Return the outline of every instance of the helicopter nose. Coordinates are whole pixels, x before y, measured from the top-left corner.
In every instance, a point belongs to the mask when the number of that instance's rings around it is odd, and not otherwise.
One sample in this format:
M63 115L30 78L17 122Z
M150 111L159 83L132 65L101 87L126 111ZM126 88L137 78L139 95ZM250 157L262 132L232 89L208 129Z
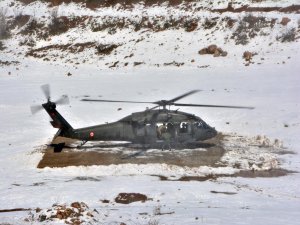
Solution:
M212 138L216 136L217 135L217 131L213 128L209 129L207 132L207 136L210 138Z

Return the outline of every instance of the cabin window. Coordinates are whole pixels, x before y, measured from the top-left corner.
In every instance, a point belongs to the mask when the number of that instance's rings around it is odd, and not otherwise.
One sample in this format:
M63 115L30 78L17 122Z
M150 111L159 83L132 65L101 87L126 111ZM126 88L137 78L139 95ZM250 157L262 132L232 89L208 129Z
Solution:
M175 127L173 123L169 122L165 123L158 123L156 124L157 138L159 139L163 139L164 136L169 135L172 137L176 136L175 135Z
M191 129L188 128L190 128L190 124L187 122L181 122L180 125L180 133L189 133L187 132Z

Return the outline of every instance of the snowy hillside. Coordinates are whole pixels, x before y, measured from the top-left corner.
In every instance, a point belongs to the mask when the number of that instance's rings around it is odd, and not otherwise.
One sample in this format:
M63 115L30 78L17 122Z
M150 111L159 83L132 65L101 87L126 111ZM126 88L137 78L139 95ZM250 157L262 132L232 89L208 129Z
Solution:
M300 63L300 4L299 0L251 0L219 1L207 0L191 1L171 0L136 1L58 0L0 0L0 225L31 224L149 224L299 224L300 147ZM199 108L181 107L181 111L192 113L199 116L220 133L217 140L210 140L207 145L192 149L177 149L163 152L159 149L147 149L143 151L120 146L101 148L104 143L100 142L97 148L67 149L50 164L37 168L44 156L47 147L57 130L50 126L48 115L43 111L35 115L30 114L30 106L46 102L40 88L44 84L50 84L52 99L67 94L70 99L70 106L57 106L58 110L73 127L77 128L115 121L146 108L148 104L132 105L117 103L82 103L81 98L90 98L143 101L154 101L169 99L191 90L202 90L182 100L182 103L253 106L254 110ZM57 161L70 160L68 152L76 154L94 152L119 158L119 163L90 165L81 164L64 166ZM193 158L192 163L184 164L187 158ZM152 163L140 163L149 158ZM88 148L96 143L87 143ZM175 158L177 163L170 163ZM122 159L131 157L128 161Z
M300 7L297 0L291 1L223 1L194 1L178 4L161 1L156 4L146 4L142 2L124 4L116 3L100 5L91 5L83 1L67 4L62 1L44 1L27 1L3 0L0 4L2 17L6 24L6 34L10 39L2 41L2 52L14 59L23 58L32 58L39 61L47 61L54 64L65 64L77 68L82 65L96 65L100 70L107 69L142 67L179 67L200 68L204 69L208 67L231 67L233 63L238 66L245 64L280 64L288 62L291 57L295 57L299 50L299 18ZM224 55L219 52L211 51L212 55L205 55L199 54L200 50L211 45L215 45L225 51ZM247 51L254 55L252 60L248 56L246 62L242 54Z

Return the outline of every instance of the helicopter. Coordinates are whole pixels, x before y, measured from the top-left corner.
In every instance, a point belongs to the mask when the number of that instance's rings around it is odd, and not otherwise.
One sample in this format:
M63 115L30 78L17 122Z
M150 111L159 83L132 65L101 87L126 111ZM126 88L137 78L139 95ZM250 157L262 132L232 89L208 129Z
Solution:
M51 101L50 92L50 87L47 83L46 85L40 86L48 102L41 105L31 106L31 112L34 114L42 109L46 110L52 120L50 122L53 127L59 129L55 136L60 140L68 139L81 141L81 146L87 142L98 141L124 141L132 143L153 146L161 145L163 149L166 144L171 150L171 145L176 146L176 144L185 144L210 139L216 136L218 132L199 117L193 114L177 110L170 110L171 106L206 107L246 109L253 109L253 107L218 105L190 104L178 103L176 101L196 93L200 90L193 90L169 100L161 100L152 102L142 101L109 100L97 99L80 99L84 102L102 102L145 104L153 104L157 106L138 112L135 112L115 122L80 128L74 129L56 109L56 105L69 104L69 100L67 96L63 96L56 101ZM63 141L50 145L54 148L54 152L61 152L67 143Z

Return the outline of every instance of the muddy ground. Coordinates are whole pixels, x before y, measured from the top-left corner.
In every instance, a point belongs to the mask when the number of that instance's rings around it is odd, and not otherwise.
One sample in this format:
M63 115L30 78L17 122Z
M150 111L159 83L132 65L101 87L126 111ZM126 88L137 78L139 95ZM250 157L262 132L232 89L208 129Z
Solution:
M181 147L174 149L168 150L145 148L136 145L111 143L92 143L86 146L78 147L65 147L61 153L54 153L53 148L49 146L45 151L45 153L37 168L52 167L81 166L99 165L126 164L130 163L135 164L164 163L172 165L193 167L206 166L215 166L217 162L219 162L225 151L220 142L223 137L219 134L217 137L208 141L204 142L195 143L189 146L188 149Z
M263 154L267 152L273 152L278 156L282 154L293 154L284 148L273 149L272 145L266 147L264 141L260 146L259 143L254 144L245 137L239 136L234 136L219 134L214 138L203 142L199 142L183 146L178 145L170 150L162 150L160 147L156 148L148 148L145 146L127 143L105 142L88 142L85 146L77 147L81 143L70 139L58 138L53 140L52 144L66 142L67 146L59 153L54 152L53 147L49 146L43 149L44 155L37 167L42 168L48 167L52 168L56 167L79 166L133 164L154 164L152 163L174 165L182 167L199 167L203 166L214 167L227 166L221 160L227 150L223 143L235 141L231 149L238 148L240 152L247 151L252 152L256 148L258 152L251 154ZM220 177L245 177L249 178L264 177L276 177L283 176L294 172L277 167L267 169L261 169L257 170L251 169L242 169L238 172L234 174L210 174L206 176L184 176L178 179L170 179L181 181L199 181L214 180ZM160 180L166 181L171 180L167 177L159 176ZM250 155L248 157L249 162L252 160Z

